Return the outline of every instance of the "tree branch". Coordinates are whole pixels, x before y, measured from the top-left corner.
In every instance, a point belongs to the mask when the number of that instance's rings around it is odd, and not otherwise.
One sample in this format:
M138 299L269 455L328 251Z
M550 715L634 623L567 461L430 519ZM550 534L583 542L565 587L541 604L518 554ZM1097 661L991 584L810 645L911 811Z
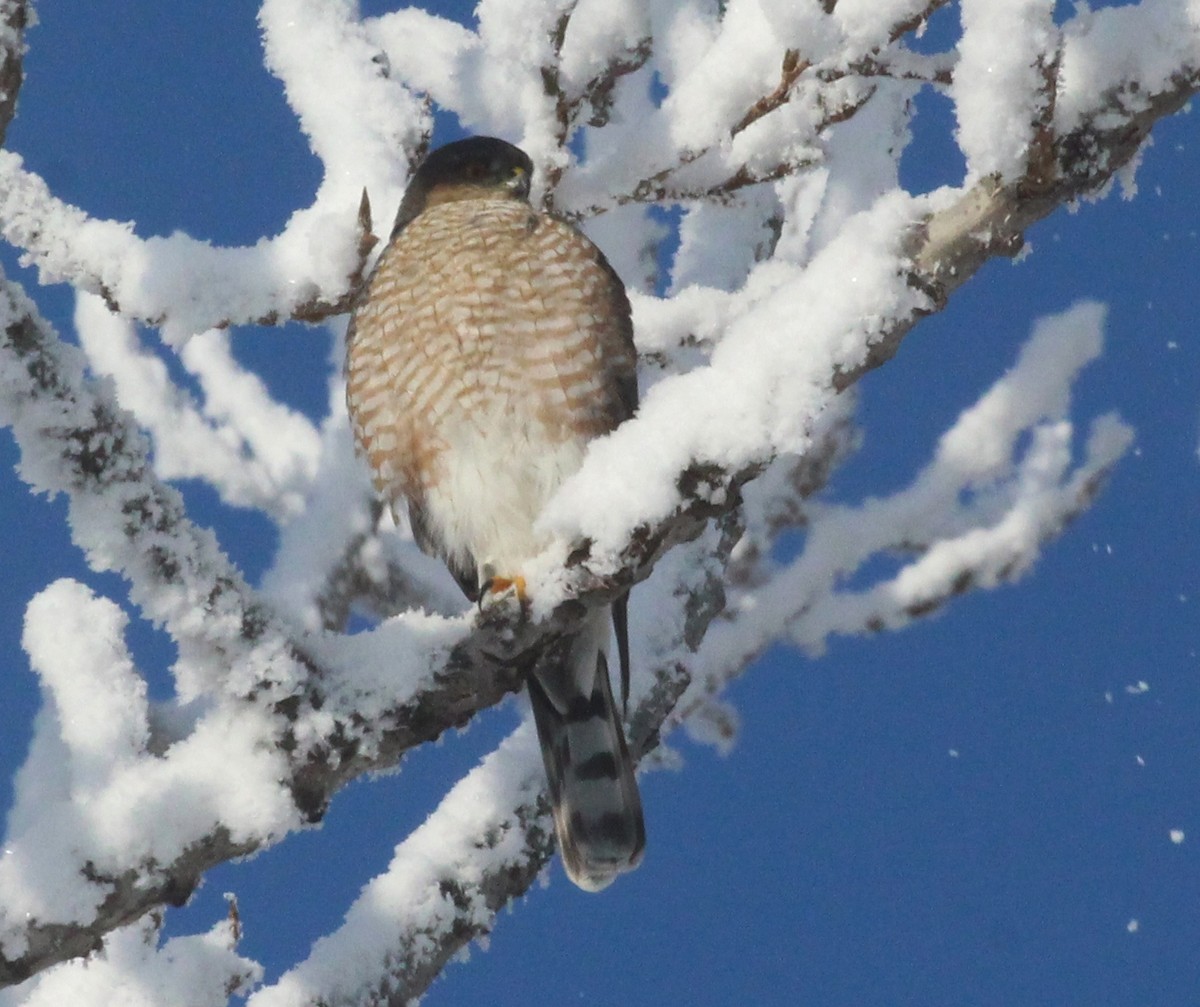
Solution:
M983 185L942 211L929 215L913 236L913 281L938 286L936 309L991 256L1010 253L1019 230L1063 204L1099 189L1133 156L1155 120L1180 109L1197 85L1193 79L1180 77L1172 89L1150 99L1146 107L1118 125L1100 111L1077 131L1059 139L1056 148L1060 172L1057 183L1034 198L1021 190L1019 181L1006 189ZM488 828L511 827L515 821L525 830L520 863L453 886L456 911L447 925L434 932L422 930L419 956L406 940L382 966L387 977L376 990L382 1004L400 1005L423 992L433 975L464 946L490 930L498 907L525 892L547 858L544 809L534 802L511 807ZM621 570L603 577L588 570L589 544L582 542L572 555L570 594L580 597L611 596L643 577L671 543L694 539L707 527L727 526L721 545L688 546L684 565L694 568L707 562L723 567L740 534L732 522L740 507L740 487L760 470L755 468L731 472L697 466L680 475L681 505L667 520L639 528L620 554ZM759 650L730 648L718 668L711 667L692 693L691 660L680 660L702 639L709 624L724 608L724 595L707 605L701 602L707 589L682 576L673 585L692 600L690 625L659 650L652 687L632 712L631 747L642 756L656 747L664 724L681 722ZM1090 502L1114 461L1103 451L1076 472L1061 489L1059 507L1047 513L1042 540L1053 536ZM942 582L942 587L905 609L907 619L922 618L977 583L971 569L963 567ZM872 355L866 365L837 375L839 389L848 388L870 369L886 361L921 314L898 320L879 340L891 352ZM1028 557L1005 557L1008 546L1001 534L995 541L995 562L1002 580ZM1107 156L1084 163L1069 154L1081 146ZM997 239L990 236L980 221L1004 223ZM715 487L731 491L723 504L713 504ZM792 597L791 589L773 592Z
M427 649L420 691L394 700L382 718L368 720L336 692L337 672L317 658L315 642L298 636L252 593L209 535L189 522L178 494L155 479L142 437L106 395L85 379L78 353L60 342L14 284L0 294L0 407L16 432L23 454L22 475L39 489L71 496L74 534L96 569L117 569L130 581L132 598L153 622L165 625L195 666L222 669L219 679L204 683L211 694L267 711L289 774L287 782L299 813L310 821L320 817L334 791L354 776L393 765L406 749L429 740L520 687L525 671L544 648L579 624L586 606L603 604L645 578L671 547L708 535L715 540L688 548L689 572L671 571L669 586L690 601L659 653L653 688L634 709L633 749L648 752L690 679L679 653L699 639L723 605L720 572L737 538L741 489L772 460L765 455L730 467L697 460L673 473L679 501L669 514L639 523L616 553L616 566L587 538L576 543L566 562L564 600L537 623L501 609L449 625L442 642ZM926 305L885 323L862 362L840 368L830 379L830 390L838 393L890 358L916 321L944 305L955 290L993 256L1014 254L1027 227L1064 204L1098 191L1134 156L1156 120L1179 109L1200 85L1190 69L1162 91L1126 104L1127 93L1109 94L1081 126L1057 138L1047 131L1028 177L1005 184L985 179L950 205L926 216L908 237L907 282L929 296ZM235 842L220 829L194 839L174 861L103 877L85 863L78 870L110 890L92 920L79 924L32 920L25 931L27 950L0 961L0 982L15 983L52 963L93 950L104 934L161 904L181 901L207 867L262 846L266 837ZM526 888L548 853L543 810L535 800L514 810L527 853L519 866L448 887L447 898L465 913L484 906L489 913ZM490 915L430 936L438 962L491 925ZM359 252L369 232L369 221L359 229ZM323 726L318 740L309 740L315 723Z
M1121 111L1121 93L1107 95L1103 104L1075 130L1046 142L1046 153L1036 158L1028 175L1005 184L993 177L982 179L951 205L928 216L912 234L908 243L911 260L909 283L928 293L937 310L992 257L1014 257L1024 245L1025 231L1057 209L1085 197L1098 194L1139 151L1156 122L1179 111L1200 88L1200 74L1191 70L1178 74L1167 89L1146 97L1132 113ZM914 315L894 326L872 345L866 362L835 374L834 387L842 391L893 356L910 328L922 316Z
M19 94L24 78L23 61L25 50L24 34L28 25L29 13L27 0L1 0L0 5L0 146L4 143L8 127L15 115Z

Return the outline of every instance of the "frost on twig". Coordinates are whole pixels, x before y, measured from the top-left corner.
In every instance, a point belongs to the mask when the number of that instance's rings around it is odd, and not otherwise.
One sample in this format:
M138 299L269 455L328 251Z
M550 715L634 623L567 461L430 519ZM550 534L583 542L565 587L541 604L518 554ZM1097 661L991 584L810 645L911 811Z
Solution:
M172 700L148 703L114 605L72 582L55 582L29 604L25 641L47 697L9 827L13 866L0 868L0 980L10 984L97 949L105 967L168 968L151 925L134 955L124 925L186 898L204 871L316 821L348 779L383 768L516 689L542 649L598 605L637 585L630 747L642 757L691 716L698 733L728 742L737 725L718 693L774 640L819 651L830 635L899 629L965 591L1013 580L1091 499L1130 438L1116 417L1102 417L1079 439L1067 404L1072 379L1099 350L1100 309L1085 304L1042 324L1015 368L949 430L908 488L860 505L830 506L820 492L855 443L854 385L991 258L1019 251L1027 228L1059 207L1098 195L1137 155L1156 120L1179 109L1197 89L1200 34L1182 6L1159 1L1052 21L1050 3L966 4L960 44L927 56L907 43L945 1L708 5L484 0L475 30L412 8L360 20L350 0L265 0L260 11L266 57L325 171L319 191L279 235L244 249L217 249L184 234L158 239L66 204L12 152L0 153L0 231L49 282L75 286L81 351L62 342L13 283L0 296L0 413L17 435L23 478L38 491L68 495L73 537L94 569L121 573L133 604L177 646ZM454 111L465 128L519 140L535 158L545 203L587 223L632 286L644 395L638 416L593 448L541 519L552 546L525 571L536 602L531 616L464 611L446 577L369 498L338 406L317 419L283 407L231 351L228 324L317 321L347 308L374 251L371 203L389 213L431 133L433 107ZM255 1007L344 1002L407 1003L534 878L551 853L536 750L523 726L456 786L308 959L250 998ZM188 515L172 480L202 479L230 506L256 508L279 527L279 553L256 591ZM931 195L907 193L897 181L915 94L943 87L955 106L968 177ZM237 955L231 928L174 948L175 961L212 962L212 988L243 989L261 973ZM0 87L18 73L26 8L6 3ZM103 713L101 683L130 701L90 739L71 728L72 711ZM878 555L894 556L896 572L852 591L845 580ZM660 264L664 226L649 203L679 212L680 250ZM190 810L171 829L132 834L169 800ZM47 630L58 619L89 643L83 658ZM803 536L798 556L783 563L774 549L782 533ZM80 975L71 962L39 979L41 992ZM353 611L377 617L375 628L342 635ZM174 378L162 355L178 352L186 380ZM638 281L665 270L669 279L653 291ZM994 64L1003 87L979 79ZM66 850L46 835L78 837Z

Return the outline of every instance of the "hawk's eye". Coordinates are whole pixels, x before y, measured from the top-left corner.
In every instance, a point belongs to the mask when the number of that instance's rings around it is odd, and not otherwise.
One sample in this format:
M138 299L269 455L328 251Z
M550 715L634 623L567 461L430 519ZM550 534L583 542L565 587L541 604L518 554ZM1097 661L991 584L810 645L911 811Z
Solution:
M487 176L487 166L478 162L467 164L466 171L467 178L473 181L481 180Z

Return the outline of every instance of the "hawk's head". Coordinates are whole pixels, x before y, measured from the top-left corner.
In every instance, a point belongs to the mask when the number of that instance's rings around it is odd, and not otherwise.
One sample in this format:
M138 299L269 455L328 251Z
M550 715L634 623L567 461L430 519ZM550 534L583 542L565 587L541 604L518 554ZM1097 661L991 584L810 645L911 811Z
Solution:
M529 157L521 150L508 142L492 137L473 137L445 145L431 152L419 166L411 179L400 207L392 237L427 207L454 200L507 198L521 200L528 200L533 165Z

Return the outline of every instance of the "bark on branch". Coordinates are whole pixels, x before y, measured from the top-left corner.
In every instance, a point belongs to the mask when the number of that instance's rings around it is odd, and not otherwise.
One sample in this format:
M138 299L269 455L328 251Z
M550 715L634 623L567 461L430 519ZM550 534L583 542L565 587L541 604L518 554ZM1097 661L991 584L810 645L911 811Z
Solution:
M86 379L77 352L61 343L17 287L8 283L0 297L2 374L28 376L28 384L0 389L3 408L24 451L57 455L58 465L39 467L38 487L106 511L112 538L124 545L80 540L96 565L118 569L131 583L131 595L153 621L164 624L181 645L230 670L229 698L273 711L297 809L309 820L319 819L334 792L352 777L393 765L407 749L434 738L520 687L526 669L544 646L581 620L585 606L601 604L648 576L657 560L675 545L694 540L714 523L725 526L725 552L733 544L741 488L760 471L766 460L733 471L698 463L677 474L680 504L667 518L637 528L620 554L620 569L602 573L592 569L590 542L579 542L567 561L571 597L538 625L505 610L485 612L447 653L430 655L436 666L426 689L370 724L347 709L318 745L300 746L294 727L313 713L335 706L326 686L330 673L313 657L308 646L259 601L206 533L189 522L177 492L157 481L146 455L146 445L130 419ZM1180 109L1200 85L1191 71L1125 112L1124 95L1109 95L1093 116L1069 134L1044 138L1049 156L1024 178L1008 182L985 178L946 209L930 214L909 237L908 281L928 294L935 311L990 258L1019 251L1027 228L1057 208L1101 189L1136 153L1157 120ZM27 949L0 962L0 984L16 983L54 963L93 951L106 933L161 905L181 902L207 868L254 850L256 843L234 843L220 831L196 838L173 864L142 865L117 877L93 878L110 890L93 919L81 924L30 922ZM528 887L549 852L543 808L518 809L529 857L519 868L484 877L473 890L454 890L452 900L466 907L480 899L492 912ZM427 937L424 959L387 996L397 1004L419 993L446 960L482 930L464 914L462 924ZM649 751L687 680L685 669L661 667L656 691L635 713L634 748ZM831 376L831 387L841 392L894 354L906 334L928 308L897 320L874 343L865 362ZM716 595L700 600L690 632L700 632L721 607ZM246 689L233 670L253 666L269 670ZM10 27L24 25L23 3L2 9ZM0 68L0 87L12 72L10 47ZM214 616L198 628L189 616L197 609ZM57 486L46 480L51 467L63 477ZM0 128L12 107L0 101Z

